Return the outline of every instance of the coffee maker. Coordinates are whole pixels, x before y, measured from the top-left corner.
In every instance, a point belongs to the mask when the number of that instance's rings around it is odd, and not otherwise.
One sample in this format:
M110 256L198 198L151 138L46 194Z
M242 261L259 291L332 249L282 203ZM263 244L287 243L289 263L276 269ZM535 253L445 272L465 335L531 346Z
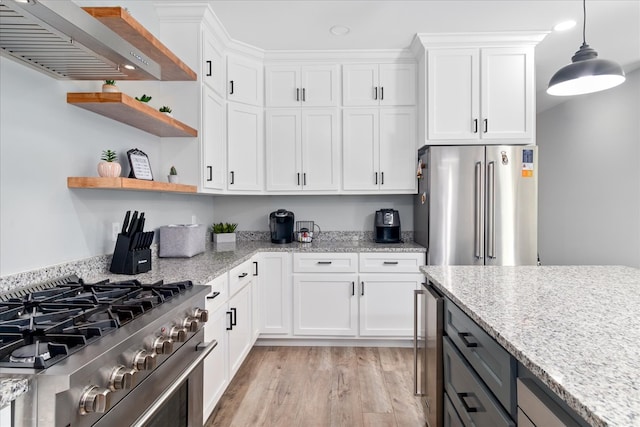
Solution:
M269 221L271 240L272 243L283 244L292 242L294 226L294 213L286 210L287 209L278 209L278 210L270 213L269 217Z
M374 225L375 243L398 243L402 242L401 237L401 229L399 213L397 210L389 209L383 209L376 211Z

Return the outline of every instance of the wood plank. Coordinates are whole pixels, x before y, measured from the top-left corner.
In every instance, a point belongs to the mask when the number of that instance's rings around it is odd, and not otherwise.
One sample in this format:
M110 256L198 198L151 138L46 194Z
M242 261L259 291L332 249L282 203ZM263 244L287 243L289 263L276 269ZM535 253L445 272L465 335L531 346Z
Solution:
M356 356L356 349L347 347L337 347L332 349L332 359L335 367L332 375L331 406L331 426L339 427L342 426L363 426L362 409L360 390L358 382L358 364Z
M67 177L67 188L83 188L106 189L131 190L168 192L189 193L196 193L197 187L193 185L165 183L166 182L150 181L119 177Z
M358 359L358 368L360 392L362 395L362 402L363 412L368 413L391 413L393 410L390 398L387 392L379 356L377 349L373 348L357 348L356 352ZM367 392L370 390L377 390L376 393Z
M197 80L197 73L190 68L143 26L129 14L127 10L121 7L84 7L83 9L119 35L124 39L142 51L161 66L161 80L166 81L193 81Z
M67 103L71 104L126 124L160 137L197 137L197 130L151 107L147 104L125 94L121 92L92 92L88 93L67 93Z
M395 419L394 414L390 413L381 414L375 413L364 413L363 416L364 423L364 427L394 427L397 425L403 425L401 424L397 424ZM418 424L414 425L418 427Z

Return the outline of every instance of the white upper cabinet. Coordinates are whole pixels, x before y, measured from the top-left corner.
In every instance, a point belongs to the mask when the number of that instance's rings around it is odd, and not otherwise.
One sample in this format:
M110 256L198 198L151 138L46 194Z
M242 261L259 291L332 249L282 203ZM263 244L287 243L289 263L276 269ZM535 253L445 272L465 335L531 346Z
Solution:
M266 107L291 107L300 106L305 107L338 106L338 67L334 65L308 65L304 66L286 65L274 65L265 67L266 81Z
M403 108L391 108L345 109L343 113L343 188L347 191L380 191L402 193L412 193L416 191L415 167L417 163L416 130L416 115L415 108L405 107Z
M266 112L266 183L268 191L330 191L339 189L339 151L336 109L273 109Z
M202 186L204 189L217 190L225 190L226 165L226 141L225 104L222 98L214 93L211 87L203 85L202 136L203 172Z
M436 49L428 50L427 79L427 138L429 142L438 141L455 141L489 143L493 140L500 142L511 140L516 143L529 143L533 138L533 129L535 109L533 67L533 47L515 47L511 48Z
M234 54L228 54L227 59L227 100L232 101L259 106L263 105L263 68L262 63Z
M343 106L389 106L416 105L416 87L417 77L415 64L345 64L343 68Z
M229 102L227 115L228 128L227 149L228 153L227 174L227 187L229 191L239 190L243 191L250 190L263 191L263 164L264 160L263 147L263 108Z
M204 27L202 36L203 44L203 49L202 60L203 60L201 77L203 82L213 89L218 95L224 97L225 95L225 71L224 56L221 49L217 44L211 32Z

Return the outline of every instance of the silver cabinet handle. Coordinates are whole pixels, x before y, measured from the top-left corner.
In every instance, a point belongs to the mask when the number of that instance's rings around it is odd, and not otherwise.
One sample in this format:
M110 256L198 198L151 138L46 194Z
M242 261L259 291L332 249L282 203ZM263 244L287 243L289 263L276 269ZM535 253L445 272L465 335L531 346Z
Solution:
M495 162L489 162L488 166L487 201L487 213L488 217L487 226L487 256L490 258L495 258L495 185Z
M424 294L424 290L420 289L421 290L414 290L414 330L413 340L414 360L414 395L419 396L423 395L418 391L418 381L419 383L418 374L418 311L419 307L418 306L419 295Z
M475 166L475 210L474 208L475 221L475 259L483 259L482 250L482 238L481 234L482 226L482 189L481 185L482 175L482 167L481 162L477 162Z

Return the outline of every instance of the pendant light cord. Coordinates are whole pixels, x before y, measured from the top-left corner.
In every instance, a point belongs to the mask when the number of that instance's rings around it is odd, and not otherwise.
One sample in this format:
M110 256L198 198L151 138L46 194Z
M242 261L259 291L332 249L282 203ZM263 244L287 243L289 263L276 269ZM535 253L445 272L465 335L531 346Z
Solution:
M586 0L583 0L583 46L587 45L586 44Z

